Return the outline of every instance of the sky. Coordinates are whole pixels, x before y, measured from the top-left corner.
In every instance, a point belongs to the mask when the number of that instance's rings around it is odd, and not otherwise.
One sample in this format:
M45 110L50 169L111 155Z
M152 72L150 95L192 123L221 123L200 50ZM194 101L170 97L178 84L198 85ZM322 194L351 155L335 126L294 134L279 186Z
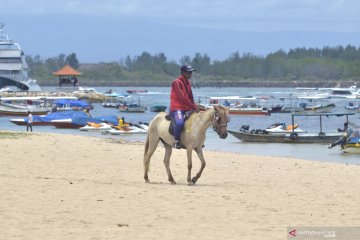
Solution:
M191 0L62 0L14 0L10 1L0 0L2 11L0 19L5 25L5 30L15 41L19 42L26 55L39 55L43 58L54 57L62 53L67 55L74 52L81 63L121 61L128 55L132 57L137 56L146 51L152 54L164 53L169 60L178 61L185 55L193 57L197 53L206 54L213 60L222 60L237 52L242 54L247 53L263 56L280 49L287 50L298 47L317 47L347 45L360 46L360 0L354 0Z

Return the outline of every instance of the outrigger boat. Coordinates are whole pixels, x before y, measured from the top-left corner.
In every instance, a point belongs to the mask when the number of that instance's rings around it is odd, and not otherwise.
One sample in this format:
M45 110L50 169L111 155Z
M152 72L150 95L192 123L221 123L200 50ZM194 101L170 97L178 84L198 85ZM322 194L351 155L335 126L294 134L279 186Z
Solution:
M296 132L294 127L290 133L278 134L270 134L266 131L250 132L240 128L240 131L233 131L229 130L228 132L237 138L241 141L248 142L257 142L280 143L328 143L336 140L343 135L343 132L323 132L322 123L322 117L337 116L346 116L346 123L348 124L348 115L353 115L356 113L314 113L310 114L300 113L291 113L292 121L292 126L296 125L295 124L295 117L299 116L314 117L319 117L319 132Z

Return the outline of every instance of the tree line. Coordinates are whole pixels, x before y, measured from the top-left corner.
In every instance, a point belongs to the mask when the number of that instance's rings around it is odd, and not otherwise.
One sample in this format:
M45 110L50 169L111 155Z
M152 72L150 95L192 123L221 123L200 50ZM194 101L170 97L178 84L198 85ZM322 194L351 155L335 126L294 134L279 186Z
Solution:
M179 74L179 66L183 64L191 64L197 71L193 80L196 84L205 85L209 83L230 83L234 85L238 83L256 81L278 82L305 81L352 81L356 82L360 80L360 47L348 45L343 46L316 48L296 48L286 51L281 49L265 56L260 56L250 53L241 54L236 51L224 60L213 60L206 54L196 53L192 56L184 56L178 61L168 60L164 53L151 54L145 51L137 56L127 56L118 62L103 62L95 64L79 64L76 54L72 53L67 56L64 54L43 60L40 56L26 56L27 62L31 70L31 76L36 79L42 84L51 84L56 83L51 73L68 64L83 73L80 82L89 85L119 85L150 84L161 85L170 81Z

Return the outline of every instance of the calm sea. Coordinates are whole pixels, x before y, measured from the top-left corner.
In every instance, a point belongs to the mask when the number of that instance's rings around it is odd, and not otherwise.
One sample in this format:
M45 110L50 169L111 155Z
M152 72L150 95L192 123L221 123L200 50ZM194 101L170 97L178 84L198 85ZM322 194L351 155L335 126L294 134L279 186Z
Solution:
M350 164L360 164L360 160L359 155L342 153L336 148L329 150L325 144L285 144L263 143L244 143L229 134L228 138L224 140L219 138L213 130L209 128L205 144L207 150L213 150L260 155L265 156L276 156L297 158L301 159ZM232 96L236 95L245 96L273 96L275 97L288 96L296 89L288 88L197 88L193 90L196 100L202 96ZM237 130L243 125L250 125L250 128L262 129L267 127L276 122L284 122L291 125L291 116L287 113L277 113L270 116L243 116L231 115L231 121L227 129ZM111 87L112 90L123 94L127 89L145 89L149 91L145 94L139 94L133 95L133 102L138 102L148 107L155 105L164 105L169 106L169 96L170 88L160 87L153 88L149 87L143 88L138 87L134 88L128 87ZM110 108L103 108L100 103L94 103L94 110L91 111L92 116L114 114L120 117L124 116L127 122L149 122L157 114L152 112L140 113L120 113L118 110ZM83 132L79 130L69 129L58 129L48 126L42 127L34 127L34 131L68 134L93 136L103 138L119 138L131 141L145 141L145 135L120 136L105 135L95 132ZM303 129L309 131L319 131L319 121L317 117L298 117L296 122ZM323 127L324 131L333 131L338 128L342 128L346 117L325 117L323 120ZM8 120L15 117L0 117L0 129L5 130L25 131L25 127L13 124ZM346 100L336 100L334 112L345 112ZM350 121L360 125L359 115L349 116ZM110 89L110 87L95 87L98 92L104 92ZM53 87L43 87L43 91L54 91Z

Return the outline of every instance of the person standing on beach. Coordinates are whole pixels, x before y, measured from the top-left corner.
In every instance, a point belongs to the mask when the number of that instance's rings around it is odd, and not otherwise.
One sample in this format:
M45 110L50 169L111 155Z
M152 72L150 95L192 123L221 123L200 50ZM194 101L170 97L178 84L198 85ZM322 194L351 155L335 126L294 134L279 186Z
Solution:
M181 149L181 142L180 138L184 125L184 118L185 112L190 111L197 111L197 107L194 101L193 93L192 92L192 88L189 80L190 80L192 76L192 72L196 70L189 65L184 65L180 67L181 75L179 76L172 82L170 98L170 113L172 117L175 121L174 129L174 135L175 141L174 148Z
M28 113L27 130L26 129L27 133L30 128L31 132L34 130L32 129L33 123L33 117L30 111L26 112Z

